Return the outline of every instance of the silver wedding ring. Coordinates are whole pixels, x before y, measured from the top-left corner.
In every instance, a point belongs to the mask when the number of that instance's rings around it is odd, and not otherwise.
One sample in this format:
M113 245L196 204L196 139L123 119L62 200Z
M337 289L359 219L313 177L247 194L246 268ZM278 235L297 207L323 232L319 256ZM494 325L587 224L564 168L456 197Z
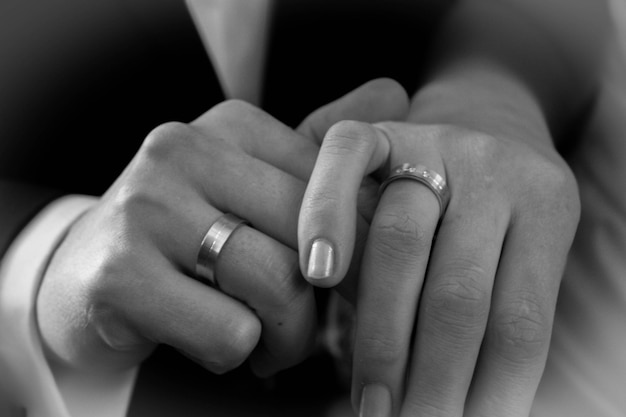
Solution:
M434 171L429 169L422 165L414 165L405 163L394 168L388 178L383 181L379 189L380 196L391 182L404 179L418 181L427 186L434 194L438 201L440 209L439 218L443 216L450 199L450 192L445 180L441 175Z
M232 233L239 227L244 224L248 224L248 222L239 218L233 214L227 213L216 220L211 226L204 237L201 243L196 265L196 275L200 280L205 282L212 286L217 287L217 282L215 276L215 266L219 255Z

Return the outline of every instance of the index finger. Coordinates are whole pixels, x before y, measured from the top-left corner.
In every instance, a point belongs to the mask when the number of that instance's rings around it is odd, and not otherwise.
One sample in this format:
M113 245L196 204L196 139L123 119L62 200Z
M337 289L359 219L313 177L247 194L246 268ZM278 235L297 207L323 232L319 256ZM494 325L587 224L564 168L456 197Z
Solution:
M314 285L326 287L333 286L339 283L347 273L352 257L356 234L358 193L363 177L386 162L389 151L389 143L386 136L381 131L369 124L351 121L344 121L334 125L326 134L314 169L308 184L303 200L298 223L298 246L300 250L300 266L306 279Z

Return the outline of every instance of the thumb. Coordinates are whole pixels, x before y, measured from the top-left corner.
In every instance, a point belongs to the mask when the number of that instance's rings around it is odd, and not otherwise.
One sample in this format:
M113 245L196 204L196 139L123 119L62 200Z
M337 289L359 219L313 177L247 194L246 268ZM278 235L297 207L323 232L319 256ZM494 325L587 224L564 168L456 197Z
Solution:
M320 145L328 129L336 123L343 120L356 120L371 123L394 120L405 120L409 111L409 98L403 87L396 81L386 78L380 78L368 82L359 87L340 98L314 111L298 126L297 131L307 137L313 140Z

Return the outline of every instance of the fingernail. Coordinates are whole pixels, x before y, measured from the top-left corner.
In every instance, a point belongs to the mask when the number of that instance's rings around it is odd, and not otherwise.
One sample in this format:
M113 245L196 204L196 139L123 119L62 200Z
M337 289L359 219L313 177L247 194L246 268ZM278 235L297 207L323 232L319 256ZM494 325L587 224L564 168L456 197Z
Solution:
M322 239L318 239L313 242L310 253L307 274L309 278L316 279L322 279L330 277L333 273L334 251L330 243Z
M390 417L392 405L391 402L391 396L389 390L384 385L378 384L372 384L364 387L361 396L361 400L359 413L359 417Z

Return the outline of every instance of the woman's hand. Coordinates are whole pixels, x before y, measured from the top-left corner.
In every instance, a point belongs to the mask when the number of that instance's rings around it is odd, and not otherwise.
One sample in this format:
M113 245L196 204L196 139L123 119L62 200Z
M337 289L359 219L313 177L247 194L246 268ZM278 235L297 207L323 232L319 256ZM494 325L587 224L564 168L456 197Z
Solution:
M54 255L44 277L37 303L37 320L48 355L66 365L81 369L121 369L136 365L160 343L171 345L213 372L221 373L236 367L250 355L254 371L265 376L300 362L314 346L316 326L316 307L311 286L300 276L296 248L297 217L304 191L320 147L314 139L336 121L349 117L369 121L405 118L409 101L401 87L390 81L374 81L311 114L299 128L299 134L253 106L235 100L218 105L190 124L171 123L158 127L148 137L134 159L93 209L77 220ZM232 234L216 262L215 273L219 290L194 279L199 246L209 227L226 211L249 221L252 227L240 227Z
M395 180L384 190L373 216L362 259L357 301L357 321L352 390L354 406L365 416L404 415L437 416L527 415L545 363L560 278L580 213L576 182L567 166L548 142L517 141L447 125L424 125L409 123L381 123L374 126L357 122L342 122L329 129L305 194L299 220L300 267L307 280L317 286L330 287L342 281L353 256L359 184L369 173L383 181L394 167L405 163L423 166L443 176L452 195L446 211L440 216L439 202L432 190L417 181Z

